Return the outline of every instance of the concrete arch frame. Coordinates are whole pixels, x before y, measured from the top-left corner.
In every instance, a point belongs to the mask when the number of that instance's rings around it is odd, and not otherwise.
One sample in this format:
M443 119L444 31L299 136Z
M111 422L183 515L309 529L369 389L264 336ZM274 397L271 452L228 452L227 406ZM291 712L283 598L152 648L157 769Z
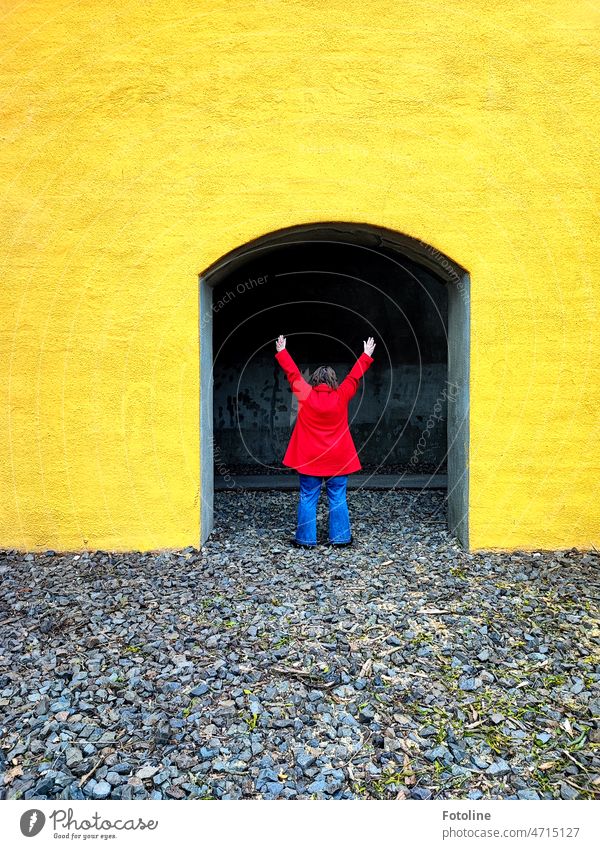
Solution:
M448 527L465 549L469 551L469 423L470 375L470 276L466 269L428 243L400 232L366 223L333 221L303 224L270 232L229 252L199 275L200 395L200 547L207 540L214 526L213 354L212 337L213 289L259 252L266 252L282 246L310 242L350 243L370 249L391 251L399 257L403 256L423 266L448 287L448 384L452 392L451 401L448 405L447 428Z

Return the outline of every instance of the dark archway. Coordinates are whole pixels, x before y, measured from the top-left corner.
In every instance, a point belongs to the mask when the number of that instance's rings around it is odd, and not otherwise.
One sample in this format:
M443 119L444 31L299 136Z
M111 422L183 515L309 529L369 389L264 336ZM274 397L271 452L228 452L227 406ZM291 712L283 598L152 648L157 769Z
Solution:
M377 352L380 371L369 377L369 389L349 413L364 472L396 474L395 489L409 473L447 472L448 527L468 548L469 277L466 271L430 245L406 235L367 224L334 222L302 225L270 233L227 254L200 276L201 430L201 544L213 528L214 460L236 475L252 472L259 466L273 474L290 474L279 462L290 428L289 394L282 382L271 351L274 336L283 331L301 369L327 362L348 369L362 349L350 350L347 345L373 334L380 342Z

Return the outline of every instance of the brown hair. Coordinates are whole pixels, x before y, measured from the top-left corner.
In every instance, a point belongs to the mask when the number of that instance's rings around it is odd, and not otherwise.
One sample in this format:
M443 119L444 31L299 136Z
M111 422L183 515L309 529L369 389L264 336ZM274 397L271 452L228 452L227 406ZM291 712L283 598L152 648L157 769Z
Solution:
M318 366L309 379L310 384L313 386L324 383L335 389L339 387L335 370L330 366Z

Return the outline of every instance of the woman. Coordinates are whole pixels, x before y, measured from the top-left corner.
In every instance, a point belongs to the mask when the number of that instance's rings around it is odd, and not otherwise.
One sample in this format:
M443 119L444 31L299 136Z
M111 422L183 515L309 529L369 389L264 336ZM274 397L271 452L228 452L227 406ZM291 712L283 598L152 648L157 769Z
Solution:
M331 545L342 546L351 545L353 541L346 498L347 475L362 468L348 425L348 403L356 392L359 381L373 361L374 341L371 336L364 344L364 351L342 383L338 385L335 370L329 366L318 366L307 383L287 350L285 337L281 334L276 341L276 358L286 374L293 393L298 399L298 416L282 463L299 471L300 489L297 532L291 544L304 548L311 548L317 545L316 513L322 480L325 477L329 508L329 541Z

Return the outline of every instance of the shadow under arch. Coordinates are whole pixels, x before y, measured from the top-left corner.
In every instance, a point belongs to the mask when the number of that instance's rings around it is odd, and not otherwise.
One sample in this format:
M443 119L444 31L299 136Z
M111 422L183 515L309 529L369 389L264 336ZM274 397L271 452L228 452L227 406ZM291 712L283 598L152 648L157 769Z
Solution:
M213 408L212 290L256 256L284 246L319 242L357 245L373 251L384 250L419 263L448 287L448 406L447 427L448 527L465 549L469 550L469 409L470 335L470 278L467 270L430 244L401 232L363 222L328 221L301 224L272 231L235 248L213 263L199 275L200 399L200 546L206 541L214 526L214 463Z

